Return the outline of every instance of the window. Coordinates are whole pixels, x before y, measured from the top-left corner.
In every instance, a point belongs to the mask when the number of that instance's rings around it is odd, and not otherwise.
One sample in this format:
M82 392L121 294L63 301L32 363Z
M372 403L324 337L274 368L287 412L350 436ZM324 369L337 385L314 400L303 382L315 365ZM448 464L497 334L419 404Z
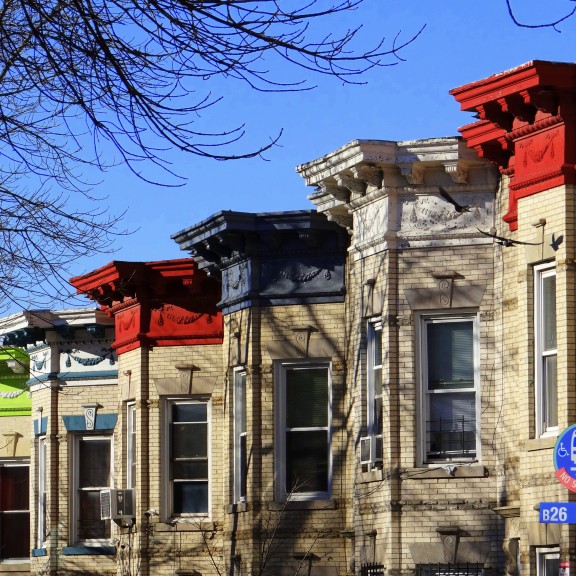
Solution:
M556 433L558 429L557 378L556 310L556 276L554 268L548 265L536 267L534 285L535 289L534 306L535 343L536 417L536 432L537 436Z
M366 365L367 377L366 400L366 424L367 432L366 437L361 439L361 463L371 467L382 460L382 332L382 321L369 321L367 327L367 360Z
M36 544L37 548L41 548L44 544L46 537L46 489L47 465L46 436L38 437L37 449L38 447L37 470L37 531Z
M276 488L277 498L283 500L287 498L296 499L330 498L331 490L331 397L330 369L328 364L278 364L276 378Z
M238 369L234 371L234 469L234 503L246 502L247 455L246 409L246 372L242 369Z
M73 526L73 541L86 545L108 543L111 536L110 520L102 520L100 506L100 490L113 487L112 466L112 436L83 436L77 435L74 440L73 465Z
M11 461L0 463L0 560L17 559L28 559L30 552L30 524L29 501L29 463Z
M192 400L182 401L170 400L167 405L169 426L169 509L169 513L173 516L202 515L206 516L209 512L210 498L209 471L210 467L209 449L210 441L210 402L203 400Z
M420 325L422 394L422 410L423 418L420 418L421 443L424 463L431 463L439 461L467 461L479 459L479 438L477 418L478 389L479 385L478 320L477 315L464 315L462 316L422 316Z
M136 488L136 467L137 463L136 452L136 406L133 402L127 405L127 477L126 488Z
M556 576L560 573L559 550L558 548L551 548L547 549L536 549L537 563L537 576Z

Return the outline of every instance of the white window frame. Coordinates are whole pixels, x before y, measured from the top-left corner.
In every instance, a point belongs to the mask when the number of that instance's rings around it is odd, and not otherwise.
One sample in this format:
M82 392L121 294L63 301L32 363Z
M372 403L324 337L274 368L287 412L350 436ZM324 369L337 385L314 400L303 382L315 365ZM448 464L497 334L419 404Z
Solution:
M72 464L71 469L73 472L71 478L71 523L70 528L71 542L77 545L84 546L99 546L112 544L112 530L110 520L105 521L109 526L110 538L80 539L78 532L78 522L80 510L79 491L80 491L79 482L80 450L81 442L85 442L107 440L110 444L110 457L108 485L89 487L89 491L98 491L114 488L114 446L113 435L109 434L73 434Z
M36 526L37 530L36 539L36 547L41 548L45 546L46 534L47 530L46 525L46 502L47 480L47 443L46 436L40 436L37 440L37 486L36 505L37 519Z
M550 390L547 375L547 367L551 359L557 359L557 346L546 348L544 327L546 322L544 304L544 281L552 277L556 278L556 271L554 263L548 263L534 267L534 339L535 361L535 401L536 437L558 435L558 405L557 382L557 366L556 370L556 388L555 411L554 415L548 412ZM554 326L556 330L557 323L555 317Z
M480 368L480 339L479 314L474 312L455 312L450 314L442 313L425 313L417 315L416 332L418 356L417 368L419 385L418 390L419 395L418 438L417 451L419 464L426 466L437 466L442 463L459 462L467 463L481 460L481 451ZM471 322L473 333L473 371L474 385L470 388L440 390L429 390L428 379L428 360L427 327L429 323L452 323L455 322ZM459 392L474 395L475 423L475 454L468 456L460 454L448 455L443 458L430 458L427 449L427 424L430 412L430 401L432 396Z
M246 369L243 367L239 367L233 370L233 426L234 442L233 446L234 454L233 497L234 503L245 503L247 495L247 468L248 464L247 441L247 423L246 418L247 414L246 395Z
M557 559L559 562L560 556L560 551L558 547L552 548L536 548L536 554L537 576L557 576L558 572L551 574L546 569L546 560L551 559Z
M166 398L164 405L164 436L163 449L164 459L163 466L164 520L168 522L175 520L190 518L210 518L212 507L212 405L210 397L202 396L195 397L176 397ZM174 507L174 480L172 476L172 465L173 461L172 454L172 407L179 404L204 404L207 408L207 459L208 473L207 477L208 487L208 493L207 512L191 513L185 513L175 512Z
M314 361L284 361L275 363L275 491L277 500L281 501L292 500L312 500L331 499L332 489L332 374L330 361L318 360ZM325 427L310 427L299 429L293 429L293 431L304 431L325 430L327 439L327 460L328 464L327 477L327 491L291 491L286 484L287 472L286 461L287 457L286 436L287 429L286 420L286 372L295 369L326 369L328 378L327 387L327 422Z
M382 319L371 319L367 323L366 370L366 403L365 407L366 419L366 436L360 439L360 453L361 464L373 468L382 462L382 401L383 397L382 378ZM376 384L379 380L379 394Z
M129 402L126 407L126 451L126 488L136 488L136 472L137 460L136 447L137 443L136 430L136 421L137 415L135 402Z

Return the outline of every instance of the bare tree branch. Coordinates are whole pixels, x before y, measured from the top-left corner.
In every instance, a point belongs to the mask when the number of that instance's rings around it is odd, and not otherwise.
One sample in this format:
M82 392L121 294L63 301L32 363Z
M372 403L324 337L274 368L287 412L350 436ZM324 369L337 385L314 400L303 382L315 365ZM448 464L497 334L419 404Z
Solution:
M551 28L560 33L561 31L556 27L561 23L571 18L576 12L576 6L570 11L563 16L555 20L538 24L527 24L517 19L511 4L511 0L505 0L508 13L514 24L520 27L532 29L541 28Z
M245 128L240 117L236 126L214 130L214 121L203 117L206 110L222 101L222 81L244 83L254 90L278 92L311 90L310 74L331 76L343 82L360 83L366 71L377 66L391 66L400 61L399 52L420 34L421 29L403 43L394 38L390 46L379 38L369 50L361 49L362 27L346 29L340 34L329 33L361 6L364 0L42 0L3 0L0 4L0 280L0 311L12 299L24 298L27 306L39 306L43 291L61 294L69 266L76 258L111 249L117 230L117 220L102 209L103 201L90 195L91 184L83 175L84 168L105 169L120 162L148 182L147 166L161 166L171 184L181 184L166 156L171 149L218 160L255 157L276 144L280 134L252 150L241 146ZM286 66L280 70L277 63L284 62L295 75L286 79ZM116 159L110 157L110 144Z

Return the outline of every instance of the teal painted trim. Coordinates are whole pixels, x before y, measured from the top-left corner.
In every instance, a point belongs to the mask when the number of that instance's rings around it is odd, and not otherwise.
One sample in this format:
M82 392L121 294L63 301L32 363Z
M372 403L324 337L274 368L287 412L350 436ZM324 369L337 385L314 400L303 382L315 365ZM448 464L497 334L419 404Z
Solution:
M95 422L94 431L114 430L118 419L118 414L112 413L114 414L97 414ZM86 431L85 419L84 415L73 415L69 416L62 416L63 423L67 431L71 432Z
M115 546L73 546L71 547L62 547L62 555L115 555L116 551Z
M32 549L31 554L32 557L40 557L47 556L47 550L44 548L35 549Z
M30 386L44 381L57 379L64 380L88 380L98 378L118 378L118 370L117 370L100 371L86 372L88 371L78 372L65 372L41 374L30 379L26 382L26 386Z
M63 380L89 379L96 378L112 378L118 376L118 372L117 368L112 370L89 371L71 372L61 372L56 375L57 378Z
M33 423L34 425L34 435L37 436L41 435L45 435L47 430L47 425L48 417L42 417L41 419L40 426L40 430L38 430L38 421L36 418Z

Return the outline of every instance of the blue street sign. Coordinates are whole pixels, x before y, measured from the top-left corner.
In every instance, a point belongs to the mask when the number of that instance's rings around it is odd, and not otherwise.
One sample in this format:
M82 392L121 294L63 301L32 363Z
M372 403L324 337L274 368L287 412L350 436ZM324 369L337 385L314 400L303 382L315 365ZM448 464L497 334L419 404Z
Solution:
M562 432L557 439L554 450L554 458L555 474L558 480L569 490L576 492L576 424L573 424Z
M542 502L540 505L540 512L539 519L540 523L576 524L576 502Z

